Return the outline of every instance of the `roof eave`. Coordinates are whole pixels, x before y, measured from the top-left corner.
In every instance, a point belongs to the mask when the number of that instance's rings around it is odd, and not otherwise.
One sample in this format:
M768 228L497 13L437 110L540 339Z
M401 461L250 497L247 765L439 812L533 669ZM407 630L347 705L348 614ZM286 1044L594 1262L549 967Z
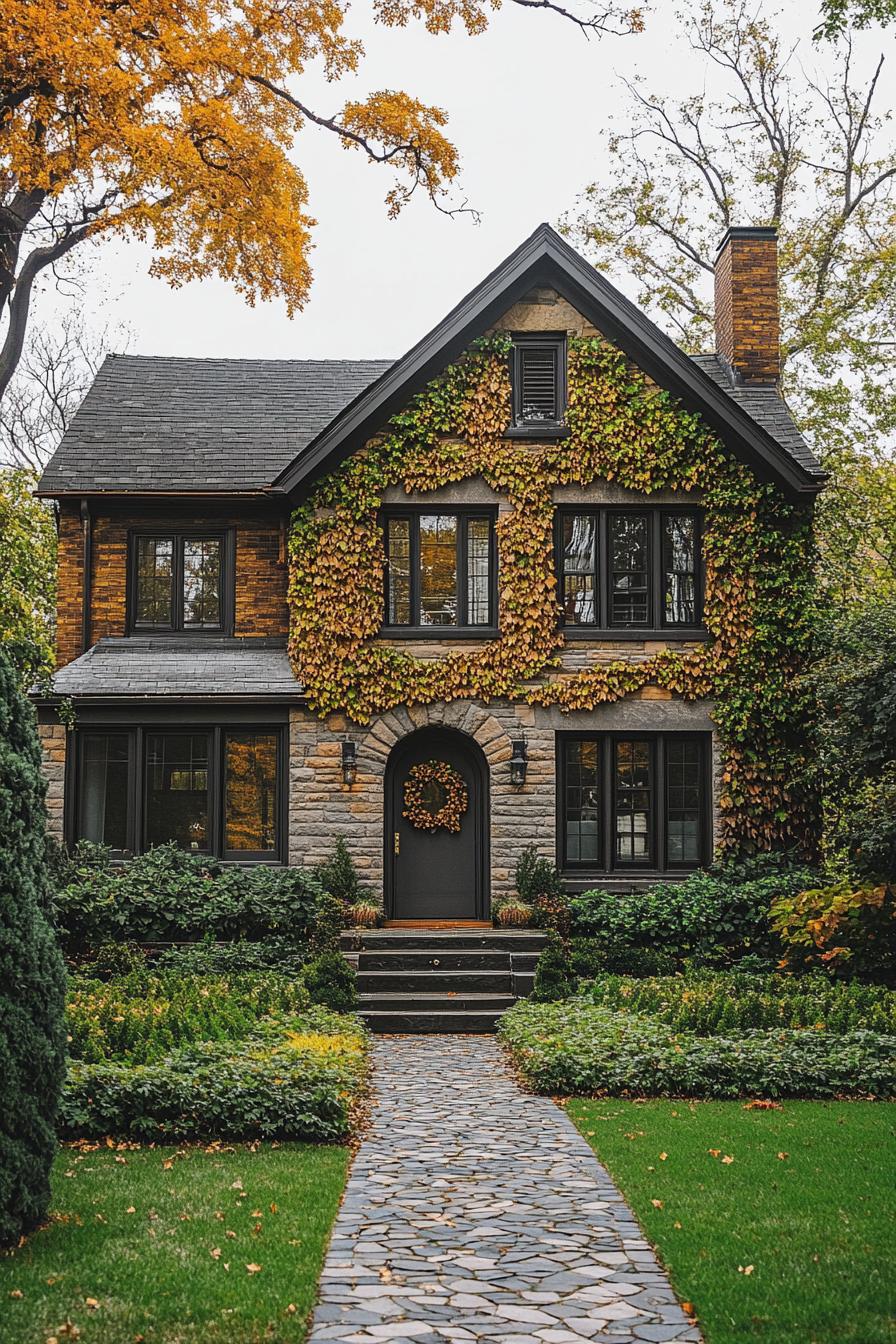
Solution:
M757 469L797 495L812 496L823 487L825 478L813 475L785 453L768 432L730 398L644 314L546 225L542 225L429 333L347 407L276 478L273 488L292 494L361 446L440 370L459 356L476 334L493 325L514 302L539 283L550 283L656 382L702 413L708 423Z

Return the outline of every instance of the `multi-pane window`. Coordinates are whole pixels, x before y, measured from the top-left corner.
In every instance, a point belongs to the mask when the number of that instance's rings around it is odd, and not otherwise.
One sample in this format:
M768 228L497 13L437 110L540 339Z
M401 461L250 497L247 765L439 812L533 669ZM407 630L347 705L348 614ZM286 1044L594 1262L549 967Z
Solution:
M131 624L135 630L172 631L221 631L226 625L225 562L227 539L225 534L160 533L137 535L133 538Z
M656 871L697 866L707 860L709 819L709 735L669 734L653 735L617 734L562 735L558 742L558 829L561 863L564 868L611 872Z
M385 517L386 575L385 623L389 627L404 627L435 631L456 628L487 628L496 624L495 577L496 567L493 514L476 512L406 511Z
M130 735L123 732L83 732L79 738L81 779L77 828L78 838L105 845L120 852L129 848L128 811L130 784Z
M659 508L637 510L613 508L595 509L563 509L558 511L556 535L559 599L565 626L572 628L651 630L699 628L702 617L702 592L699 517L695 510Z
M140 728L116 732L79 731L75 737L79 771L72 839L88 839L117 850L142 850L172 842L192 852L214 854L228 859L275 860L281 855L281 729L213 727L198 729L173 728L157 731Z
M561 425L565 409L566 381L566 342L563 333L526 333L513 337L511 376L513 399L513 420L515 428L539 431L555 429Z

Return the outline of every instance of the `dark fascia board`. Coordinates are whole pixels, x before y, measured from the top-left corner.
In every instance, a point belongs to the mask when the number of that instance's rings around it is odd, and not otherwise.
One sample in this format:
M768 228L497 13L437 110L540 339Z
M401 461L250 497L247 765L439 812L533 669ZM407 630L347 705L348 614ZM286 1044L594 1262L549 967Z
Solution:
M274 483L274 490L295 494L364 444L431 379L465 350L473 338L494 324L519 299L537 285L551 285L656 382L700 414L736 453L761 475L772 479L796 495L815 495L825 482L804 469L637 307L603 277L548 225L544 223L447 315L445 319L350 404L287 466Z
M81 693L63 696L53 693L48 694L33 690L28 697L37 708L56 710L64 704L87 708L153 709L163 713L168 708L204 706L217 709L224 715L232 708L243 706L272 706L297 707L306 703L306 696L300 688L293 692L285 692L250 694L228 694L210 695L206 692L193 695L182 694L123 693L119 695Z

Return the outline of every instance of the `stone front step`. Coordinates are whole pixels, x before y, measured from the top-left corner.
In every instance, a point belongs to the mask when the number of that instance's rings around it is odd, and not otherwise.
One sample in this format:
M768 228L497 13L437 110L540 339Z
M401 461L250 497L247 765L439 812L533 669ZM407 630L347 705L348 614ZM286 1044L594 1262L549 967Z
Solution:
M373 931L346 930L342 937L343 953L357 971L361 1015L375 1033L473 1033L493 1031L497 1019L519 998L531 993L537 959L547 940L545 933L527 930L429 930L385 929Z

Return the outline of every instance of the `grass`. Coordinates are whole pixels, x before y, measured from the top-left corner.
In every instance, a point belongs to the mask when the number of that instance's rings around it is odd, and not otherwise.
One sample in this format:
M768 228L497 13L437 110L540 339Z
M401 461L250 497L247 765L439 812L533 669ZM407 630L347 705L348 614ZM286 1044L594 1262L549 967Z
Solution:
M303 1340L330 1229L343 1190L349 1154L345 1148L291 1144L244 1147L115 1149L82 1144L61 1150L54 1171L52 1212L48 1223L19 1248L0 1258L0 1310L3 1344L71 1344L197 1344L220 1339L228 1344L289 1344Z
M741 1102L630 1101L578 1099L567 1102L568 1113L618 1183L670 1273L679 1298L693 1305L708 1344L892 1344L896 1337L892 1316L896 1243L892 1222L892 1177L896 1111L885 1103L789 1101L776 1110L747 1110Z

